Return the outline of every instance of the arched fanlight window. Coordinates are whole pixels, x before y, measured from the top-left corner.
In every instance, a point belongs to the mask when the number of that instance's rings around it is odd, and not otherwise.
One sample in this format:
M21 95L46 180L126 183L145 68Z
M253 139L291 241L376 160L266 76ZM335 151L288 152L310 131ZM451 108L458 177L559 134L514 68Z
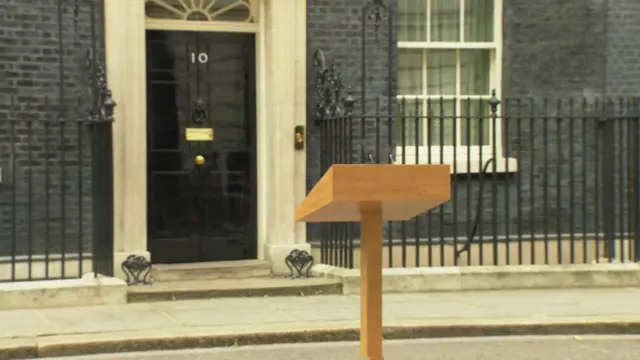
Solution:
M145 10L147 18L168 20L197 21L211 22L216 21L254 23L256 22L257 0L146 0L146 6Z

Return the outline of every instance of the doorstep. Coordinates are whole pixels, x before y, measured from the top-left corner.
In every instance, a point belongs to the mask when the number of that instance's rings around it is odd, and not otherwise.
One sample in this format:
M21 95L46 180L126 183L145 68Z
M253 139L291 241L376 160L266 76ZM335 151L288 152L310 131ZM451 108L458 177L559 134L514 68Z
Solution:
M186 264L158 265L153 266L151 273L152 284L131 286L128 289L128 302L142 302L165 301L230 297L300 296L342 294L342 283L338 279L275 277L271 275L271 265L268 261L256 260L235 261Z
M165 301L235 297L258 297L281 296L301 296L342 294L342 283L338 280L315 278L300 278L294 279L288 278L261 277L257 278L225 279L176 281L166 282L157 282L150 285L132 286L128 288L128 302L146 302Z

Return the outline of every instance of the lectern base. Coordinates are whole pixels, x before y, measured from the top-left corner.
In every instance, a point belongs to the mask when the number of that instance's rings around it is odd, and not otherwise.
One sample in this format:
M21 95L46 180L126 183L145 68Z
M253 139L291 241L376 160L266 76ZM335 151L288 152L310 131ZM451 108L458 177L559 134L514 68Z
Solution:
M360 334L361 350L361 358L369 360L383 360L382 353L383 334L382 329L382 248L383 220L408 220L444 203L450 199L451 187L450 165L343 164L333 164L322 177L296 210L296 220L307 222L361 222L361 330Z
M382 211L380 203L361 203L361 329L360 333L361 351L361 358L371 360L383 360L382 353L383 332L382 323L382 249L383 227Z

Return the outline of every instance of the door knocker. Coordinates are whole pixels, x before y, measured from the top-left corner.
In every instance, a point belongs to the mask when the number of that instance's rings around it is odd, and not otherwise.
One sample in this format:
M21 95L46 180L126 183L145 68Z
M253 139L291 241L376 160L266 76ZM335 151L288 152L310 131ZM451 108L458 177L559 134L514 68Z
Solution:
M196 124L201 124L206 120L207 116L202 99L199 99L192 102L192 109L191 118L192 122Z

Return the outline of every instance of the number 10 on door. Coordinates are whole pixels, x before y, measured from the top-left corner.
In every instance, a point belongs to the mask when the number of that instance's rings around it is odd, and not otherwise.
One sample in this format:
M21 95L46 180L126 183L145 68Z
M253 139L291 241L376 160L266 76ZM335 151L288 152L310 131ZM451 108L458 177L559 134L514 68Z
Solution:
M207 54L205 53L197 53L197 54L192 52L191 55L191 62L194 63L199 62L197 63L203 64L207 63L209 59Z

